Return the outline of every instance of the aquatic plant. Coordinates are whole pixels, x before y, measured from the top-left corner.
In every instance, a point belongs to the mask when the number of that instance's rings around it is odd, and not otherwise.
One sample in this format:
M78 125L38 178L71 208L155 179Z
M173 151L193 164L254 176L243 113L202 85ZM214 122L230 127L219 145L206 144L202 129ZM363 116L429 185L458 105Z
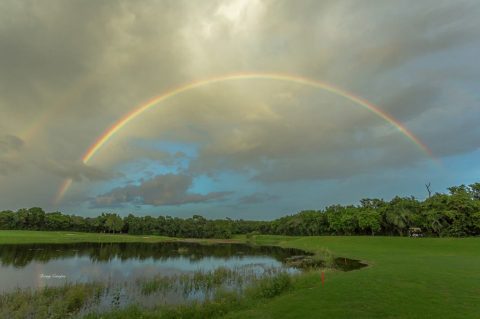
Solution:
M37 290L27 289L18 289L14 292L0 295L0 318L19 318L30 319L28 318L43 319L70 318L75 316L82 308L86 308L98 302L99 293L103 288L100 284L94 283L88 284L66 284L60 287L46 287Z

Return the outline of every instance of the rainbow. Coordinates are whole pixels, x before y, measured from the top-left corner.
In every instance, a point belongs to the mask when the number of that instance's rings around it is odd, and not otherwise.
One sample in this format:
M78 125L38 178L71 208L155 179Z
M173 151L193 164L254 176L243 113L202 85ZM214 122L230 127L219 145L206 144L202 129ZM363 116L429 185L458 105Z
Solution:
M422 150L426 154L430 157L434 158L431 150L417 137L411 132L400 122L391 115L381 109L368 101L345 90L327 83L316 80L294 75L273 73L237 73L213 77L191 82L176 87L141 104L125 115L106 130L88 149L84 154L81 161L86 164L99 152L102 147L130 122L145 112L162 102L168 99L193 89L220 82L239 80L248 80L255 79L274 80L294 83L324 90L333 94L343 97L372 112L395 127ZM72 179L66 179L62 184L56 196L55 203L59 203L72 184Z

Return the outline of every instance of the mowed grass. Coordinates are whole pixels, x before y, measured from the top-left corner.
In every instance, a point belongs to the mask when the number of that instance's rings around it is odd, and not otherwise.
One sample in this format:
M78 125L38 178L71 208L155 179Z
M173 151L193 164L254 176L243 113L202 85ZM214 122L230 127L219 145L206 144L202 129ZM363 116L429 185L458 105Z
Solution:
M18 231L0 230L0 244L20 244L53 243L83 243L88 242L92 243L103 242L107 243L124 242L146 242L153 243L176 239L162 236L153 236L149 235L143 236L136 236L120 234L88 233L61 231Z
M312 251L328 248L336 255L368 261L370 267L346 273L328 271L325 275L325 286L321 285L319 273L306 274L302 279L302 283L294 291L247 310L227 315L226 318L480 318L480 238L410 238L388 237L308 237L296 238L276 236L259 236L255 239L260 243L278 243L282 246L299 248Z

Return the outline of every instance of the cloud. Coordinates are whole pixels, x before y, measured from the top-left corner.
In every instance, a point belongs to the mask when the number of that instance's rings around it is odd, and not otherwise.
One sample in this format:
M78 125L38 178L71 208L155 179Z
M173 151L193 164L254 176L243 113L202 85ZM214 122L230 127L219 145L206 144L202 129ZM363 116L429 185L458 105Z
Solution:
M151 179L142 181L139 185L131 185L116 188L107 193L97 196L92 203L94 207L116 207L123 204L147 205L156 206L174 206L195 203L199 203L222 200L231 193L229 192L212 192L205 194L192 193L188 191L193 182L193 177L186 175L165 174L163 175L158 175Z
M6 157L0 157L0 175L6 176L7 175L13 171L19 170L21 166L15 159L11 159Z
M91 181L103 181L111 179L115 177L119 177L118 173L114 174L85 164L80 162L62 162L47 161L43 162L39 162L39 166L55 175L59 176L63 178L68 178L73 180L77 182L85 179Z
M101 148L86 166L80 162L84 153L113 124L138 105L183 83L222 74L253 71L297 74L333 84L372 102L393 115L429 146L437 156L462 156L479 148L478 96L480 43L478 36L480 8L475 0L447 1L428 0L414 3L359 1L216 1L74 1L46 0L41 3L7 0L0 3L0 131L9 133L0 137L0 200L8 206L48 205L65 177L80 181L71 188L63 205L85 202L105 185L97 182L108 181L119 185L129 179L138 180L142 170L150 170L152 177L166 172L152 170L155 165L190 176L220 176L226 172L254 176L245 183L264 184L272 188L279 184L341 180L367 174L379 176L390 170L415 168L429 160L425 154L392 125L348 100L324 91L275 80L243 80L215 83L174 96L128 123ZM188 193L189 178L181 184L177 179L168 180L178 191L168 198L153 191L156 177L135 185L121 187L96 198L107 205L134 202L151 206L210 200L207 195ZM144 147L139 141L164 142L195 145L195 152L174 155L166 149ZM133 173L124 169L134 165L138 170Z
M0 137L0 154L4 154L8 153L12 151L16 151L20 150L23 146L24 145L24 141L20 138L16 136L8 134L7 134Z
M384 100L381 104L387 110L396 118L404 122L406 122L414 118L419 116L423 113L436 106L436 102L441 94L441 90L432 86L430 87L426 84L420 84L416 85L408 84L410 85L404 88L400 88L389 97Z
M19 153L24 145L24 141L20 138L14 135L6 134L0 137L0 175L6 176L13 171L17 171L23 166L24 162L22 158Z
M279 196L266 193L258 192L259 193L255 193L245 196L241 197L238 201L238 204L243 205L247 205L258 204L273 201L279 198Z

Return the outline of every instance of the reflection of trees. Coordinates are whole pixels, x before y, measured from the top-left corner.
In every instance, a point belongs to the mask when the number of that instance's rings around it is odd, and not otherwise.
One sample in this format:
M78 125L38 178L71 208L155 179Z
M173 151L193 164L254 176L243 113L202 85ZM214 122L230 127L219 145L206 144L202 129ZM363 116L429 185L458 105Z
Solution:
M235 256L269 256L281 261L290 256L295 255L305 254L303 251L295 249L288 249L271 246L253 246L242 244L226 244L204 245L196 243L169 242L156 244L136 243L88 243L66 244L30 244L8 245L0 245L0 263L3 265L12 265L16 267L24 267L33 261L46 262L53 259L60 259L72 257L82 257L86 256L95 262L107 262L115 258L122 260L134 259L143 260L151 258L155 260L164 260L174 257L182 257L187 258L191 261L198 261L205 257L228 258Z

